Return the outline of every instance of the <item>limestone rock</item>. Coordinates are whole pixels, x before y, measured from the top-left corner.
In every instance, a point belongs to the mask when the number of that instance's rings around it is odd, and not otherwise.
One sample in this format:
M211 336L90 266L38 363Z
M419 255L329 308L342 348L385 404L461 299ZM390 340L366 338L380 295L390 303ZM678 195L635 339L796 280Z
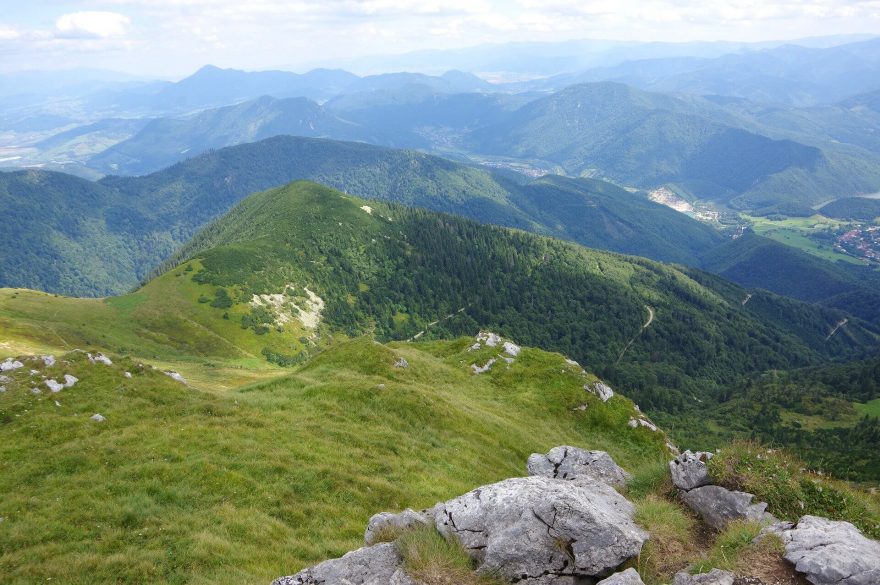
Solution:
M60 383L53 379L48 379L44 381L44 382L49 389L54 393L60 392L65 386L64 384Z
M389 531L393 533L398 533L422 525L426 525L433 522L433 518L424 513L415 511L411 509L407 509L399 513L381 512L371 517L366 528L364 538L365 544L369 546L377 543L379 538L383 532Z
M486 372L490 370L492 366L497 360L494 358L490 358L483 366L479 366L476 364L472 364L471 367L475 374L481 374Z
M64 374L64 387L68 388L72 387L80 380L74 376L69 374Z
M783 532L783 538L785 545L785 559L795 565L795 570L804 574L808 581L816 585L877 585L880 581L880 542L866 538L853 524L842 521L834 521L820 517L807 515L802 517L794 528Z
M564 481L541 476L514 478L478 488L462 496L437 505L434 509L434 517L437 528L444 536L458 539L476 562L480 572L498 572L502 577L522 583L539 583L534 579L556 577L590 577L607 575L625 561L639 553L649 535L633 522L634 506L605 483L586 480Z
M113 362L106 356L102 352L95 355L88 353L87 356L91 364L100 363L106 365L112 365Z
M607 453L602 451L587 451L573 446L561 446L552 448L546 455L538 454L532 454L528 459L527 466L528 474L568 480L579 478L587 478L607 483L613 486L621 487L625 485L631 476L626 471L619 467Z
M735 520L743 520L763 522L772 522L776 520L773 516L766 512L767 503L752 503L754 496L744 492L728 490L719 486L710 485L696 488L682 494L683 501L693 510L698 513L707 524L718 531L722 530L728 522Z
M42 355L41 358L43 362L46 367L50 367L54 365L56 361L55 357L51 355Z
M672 585L734 585L735 577L734 573L713 568L711 572L696 575L692 575L684 571L677 573L673 579Z
M598 583L597 585L644 585L637 571L632 568L627 569L627 570L614 574Z
M518 356L522 348L518 345L508 341L503 343L503 349L504 353L514 357Z
M23 368L24 364L20 361L8 358L0 363L0 371L11 371L17 369Z
M683 490L689 490L706 485L711 483L706 463L713 455L707 452L699 452L693 453L687 450L669 463L670 470L673 482L676 487Z
M103 422L107 419L102 415L98 413L96 413L90 417L91 420L97 422Z
M401 357L395 361L394 366L396 368L404 368L404 369L409 367L408 361L405 358Z
M610 398L614 396L614 393L610 386L601 381L597 381L591 385L589 384L585 385L584 389L598 396L603 402L607 402Z
M187 383L185 379L182 375L175 371L163 371L164 374L181 383L186 385Z
M293 575L276 579L271 585L419 585L406 575L402 567L403 560L396 546L391 543L383 543L350 552L340 558L326 561Z

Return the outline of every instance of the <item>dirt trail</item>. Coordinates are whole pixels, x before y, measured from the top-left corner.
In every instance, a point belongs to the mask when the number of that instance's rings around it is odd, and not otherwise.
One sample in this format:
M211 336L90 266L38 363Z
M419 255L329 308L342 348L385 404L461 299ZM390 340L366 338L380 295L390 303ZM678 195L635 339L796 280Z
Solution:
M407 340L409 342L414 341L418 339L427 332L427 329L453 317L457 314L462 313L467 307L462 307L455 312L447 315L441 319L432 322L428 324L426 329L419 332Z
M844 318L836 324L828 335L825 340L826 341L830 340L832 336L834 336L840 328L844 326L848 323L848 319Z
M648 318L647 320L640 329L626 345L621 352L615 364L618 364L622 359L627 351L630 347L635 341L641 333L645 331L652 323L654 319L655 315L654 310L650 306L644 305L648 312Z

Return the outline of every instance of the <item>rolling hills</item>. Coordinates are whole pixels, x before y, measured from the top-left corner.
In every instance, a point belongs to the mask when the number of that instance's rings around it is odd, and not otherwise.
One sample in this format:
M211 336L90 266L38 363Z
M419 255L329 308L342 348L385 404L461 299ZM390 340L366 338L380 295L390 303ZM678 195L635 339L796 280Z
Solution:
M464 215L483 222L500 224L572 239L588 245L675 262L693 263L704 247L717 244L721 237L711 228L637 195L598 181L545 178L530 182L412 151L399 151L359 144L290 137L279 137L209 153L144 177L108 177L94 183L63 174L33 171L0 174L0 206L10 228L0 233L0 285L35 288L53 292L90 296L117 293L130 289L202 227L250 193L298 179L312 179L360 196L383 199Z
M204 354L239 360L265 359L282 364L302 362L335 331L354 336L369 332L382 339L407 339L419 334L444 336L470 333L479 328L493 328L521 342L565 353L626 388L643 406L674 412L686 407L690 394L710 399L718 389L743 373L816 364L828 359L855 357L877 344L877 331L853 319L832 338L827 334L844 315L755 290L748 305L740 304L747 291L708 274L588 249L576 245L400 205L360 200L306 181L250 196L188 243L167 266L173 268L134 293L104 300L68 299L69 309L51 311L52 296L29 293L4 297L3 312L10 330L21 329L24 337L72 336L71 346L103 340L108 351L142 349L155 358L172 359L156 346L160 342L181 355ZM320 313L321 328L297 327L303 313ZM649 313L655 316L650 326L641 331Z

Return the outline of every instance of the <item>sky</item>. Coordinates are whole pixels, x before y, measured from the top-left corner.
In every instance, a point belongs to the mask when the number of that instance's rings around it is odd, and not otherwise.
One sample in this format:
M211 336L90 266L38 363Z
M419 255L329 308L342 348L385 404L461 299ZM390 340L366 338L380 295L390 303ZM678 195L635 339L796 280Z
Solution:
M147 77L179 78L206 64L253 70L276 68L301 71L316 66L335 66L365 55L394 54L429 48L459 48L478 44L517 41L552 41L587 38L671 41L714 40L751 41L790 39L831 34L880 33L880 0L591 0L427 0L420 2L391 0L0 0L0 71L69 68L105 68Z

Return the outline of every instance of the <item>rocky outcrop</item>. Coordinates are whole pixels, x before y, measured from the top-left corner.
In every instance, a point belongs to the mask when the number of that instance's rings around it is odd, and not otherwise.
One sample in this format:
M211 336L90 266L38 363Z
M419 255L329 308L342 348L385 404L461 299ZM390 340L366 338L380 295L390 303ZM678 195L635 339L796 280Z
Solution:
M766 512L767 503L752 503L754 496L744 492L728 490L722 487L713 485L702 486L680 494L682 499L689 507L700 515L704 522L713 528L720 531L732 520L744 520L762 522L775 522L776 518Z
M809 582L815 585L877 585L880 581L880 542L866 538L855 526L847 522L829 520L821 517L806 515L801 518L795 527L783 532L783 540L785 544L785 559L794 564L796 572L803 573Z
M598 381L594 383L585 385L584 389L598 396L602 402L607 402L610 398L614 396L614 391L608 385L601 381Z
M398 357L394 363L395 364L393 364L395 368L401 368L405 369L409 367L408 361L404 358L402 357Z
M411 509L407 509L399 513L381 512L371 517L366 528L364 538L365 544L369 546L388 539L389 536L392 540L403 531L433 523L433 517L423 512L417 512Z
M4 372L22 368L25 366L21 361L15 360L11 358L8 358L0 363L0 371Z
M533 454L528 458L527 467L528 474L532 476L541 476L569 480L577 478L585 478L600 481L616 487L624 487L631 476L627 472L617 465L607 453L602 451L587 451L573 446L558 446L550 450L546 455L538 454Z
M730 572L717 569L712 569L710 572L696 575L692 575L685 571L677 573L673 579L672 585L734 585L735 579L735 575Z
M329 560L290 576L278 578L271 585L419 585L406 574L402 566L403 560L396 546L390 543L384 543L355 550L337 559Z
M707 463L713 454L706 452L699 452L693 453L687 450L669 463L670 470L673 483L678 489L687 491L692 489L710 484L711 482L708 471Z
M480 488L436 506L433 512L438 530L446 537L458 539L473 558L481 572L493 572L519 583L537 584L548 577L594 577L607 575L625 561L639 553L649 535L633 522L634 507L606 483L589 481L566 481L540 476L514 478Z
M597 585L644 585L637 571L632 568L627 569L627 570L614 574L610 577L599 582Z

